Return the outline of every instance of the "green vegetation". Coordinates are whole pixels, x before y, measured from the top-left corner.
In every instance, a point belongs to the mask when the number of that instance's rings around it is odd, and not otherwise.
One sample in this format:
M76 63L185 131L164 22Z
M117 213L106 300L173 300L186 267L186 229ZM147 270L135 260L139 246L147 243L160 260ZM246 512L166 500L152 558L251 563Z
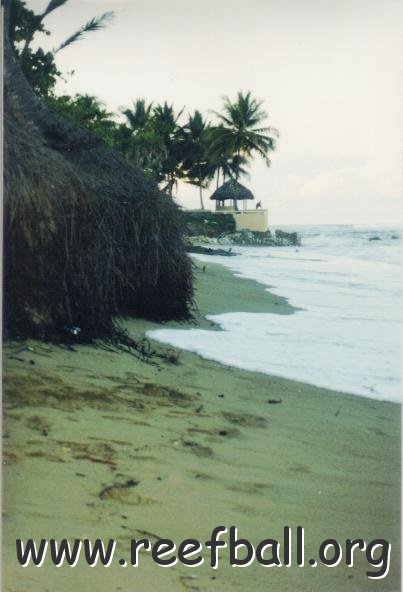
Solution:
M204 209L203 190L208 188L215 176L217 187L227 179L238 179L247 173L247 168L255 155L259 155L269 164L268 153L274 149L278 133L276 129L262 126L267 117L261 102L252 97L251 92L238 92L235 102L225 96L222 113L210 112L218 120L215 124L210 122L197 110L183 122L185 108L177 112L173 105L147 103L146 99L136 99L130 108L124 108L120 114L109 112L98 98L83 93L73 96L56 94L57 81L64 78L56 66L55 57L57 52L77 41L87 33L98 30L110 23L114 13L108 12L89 21L51 52L46 52L40 48L34 51L30 47L36 33L50 34L45 28L44 21L49 14L69 0L51 0L44 12L38 15L26 8L24 0L12 0L11 38L16 56L24 73L37 95L47 102L50 108L67 119L88 129L103 139L108 146L118 151L128 160L140 167L151 179L160 184L162 190L171 196L178 180L197 186L199 190L201 209Z
M127 120L127 124L122 124L115 128L115 133L113 137L113 145L118 150L128 159L140 167L147 175L152 177L157 180L161 180L161 172L163 168L163 163L167 156L167 150L162 137L159 133L153 117L153 103L147 104L144 99L138 99L133 104L133 109L124 109L123 113Z
M48 106L54 111L71 121L88 129L100 137L112 148L115 142L116 126L112 118L113 114L107 111L95 97L87 95L80 95L78 94L73 97L66 95L55 97L54 95L47 97Z
M24 0L12 0L10 8L10 40L13 46L15 54L25 75L36 93L45 98L53 95L55 85L58 79L62 79L62 75L55 64L54 55L61 50L76 42L88 33L104 28L114 16L114 12L108 12L93 18L72 34L56 48L51 51L45 52L41 47L33 51L31 44L36 34L40 32L50 36L49 31L45 28L44 21L48 15L68 1L69 0L51 0L42 14L37 14L26 8Z
M189 115L187 123L182 130L183 136L183 168L185 172L185 181L191 184L199 187L200 203L201 209L204 210L203 196L202 191L206 188L216 172L217 167L209 156L211 126L203 118L202 114L196 110L194 115Z
M186 233L189 237L195 236L214 237L218 237L223 234L234 233L236 230L236 226L233 214L227 214L223 213L218 216L211 212L207 211L195 211L187 210L184 214Z

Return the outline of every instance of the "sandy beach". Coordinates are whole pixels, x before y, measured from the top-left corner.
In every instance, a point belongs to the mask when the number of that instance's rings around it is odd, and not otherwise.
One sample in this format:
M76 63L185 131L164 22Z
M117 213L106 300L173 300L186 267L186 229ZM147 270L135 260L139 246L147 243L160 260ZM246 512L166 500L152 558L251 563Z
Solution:
M292 381L226 367L186 352L152 343L158 355L147 362L128 353L91 346L76 346L72 349L32 341L4 344L5 393L4 397L3 524L3 563L4 591L62 592L98 590L151 592L252 590L305 591L374 590L397 591L400 586L400 405L320 389ZM92 569L80 562L77 566L56 568L46 561L42 567L20 567L15 556L16 538L116 539L116 557L129 557L131 538L172 538L176 543L191 537L206 542L217 525L238 526L239 535L256 544L267 537L281 540L284 526L305 528L306 558L315 557L321 541L331 537L343 544L347 538L370 541L380 537L392 542L390 573L383 579L369 580L365 573L370 567L363 553L355 555L354 567L348 568L343 561L336 568L296 566L267 569L255 563L243 569L230 567L227 550L221 551L219 568L213 571L208 564L191 570L179 564L166 570L155 565L148 552L140 552L140 566L122 568L116 560L108 569L99 565ZM240 279L219 266L198 264L196 275L198 315L194 323L216 330L203 316L230 311L292 313L292 306L254 281ZM140 339L154 324L140 320L124 322L131 336Z

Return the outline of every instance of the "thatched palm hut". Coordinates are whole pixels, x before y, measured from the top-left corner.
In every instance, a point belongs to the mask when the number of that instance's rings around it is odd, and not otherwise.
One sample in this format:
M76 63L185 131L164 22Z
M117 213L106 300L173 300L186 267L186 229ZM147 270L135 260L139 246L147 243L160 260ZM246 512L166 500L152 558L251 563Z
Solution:
M234 179L231 179L218 188L210 197L210 200L216 200L216 210L234 209L238 211L238 202L242 201L245 209L247 200L254 200L254 196L251 191ZM229 201L229 205L225 204Z
M84 342L99 337L108 339L116 335L115 317L128 315L162 319L188 317L192 294L191 266L182 242L182 220L180 210L143 173L105 145L98 137L51 112L34 94L15 61L8 37L9 1L5 5L5 149L4 282L5 286L4 315L6 334L19 337L31 336L60 339L71 334L73 327L80 327L79 336Z

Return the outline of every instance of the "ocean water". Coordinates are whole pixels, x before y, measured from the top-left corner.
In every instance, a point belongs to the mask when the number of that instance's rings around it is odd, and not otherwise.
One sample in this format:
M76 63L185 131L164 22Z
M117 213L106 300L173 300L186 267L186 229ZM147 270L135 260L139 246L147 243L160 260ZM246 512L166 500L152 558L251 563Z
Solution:
M287 298L290 304L298 308L294 314L248 313L237 311L207 317L220 325L222 331L211 331L199 329L162 329L149 332L151 338L197 353L206 358L248 370L262 372L344 392L381 400L401 401L401 331L400 322L401 300L401 234L398 228L368 228L353 226L318 226L283 229L298 231L302 238L302 247L233 247L238 257L194 256L200 261L212 261L223 265L239 276L256 280L266 286L273 293Z

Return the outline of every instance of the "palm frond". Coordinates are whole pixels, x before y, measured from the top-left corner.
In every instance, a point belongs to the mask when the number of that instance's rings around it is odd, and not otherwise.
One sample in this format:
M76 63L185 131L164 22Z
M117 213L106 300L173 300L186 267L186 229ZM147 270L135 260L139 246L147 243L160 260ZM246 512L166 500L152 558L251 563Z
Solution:
M214 113L219 120L229 126L233 125L233 120L231 117L227 117L224 115L217 112L214 112Z
M128 120L129 124L134 131L144 129L150 123L153 106L152 102L148 104L145 99L137 99L133 104L133 109L122 109L122 112Z
M278 138L279 136L279 132L276 128L270 127L266 127L262 128L255 128L250 131L253 131L254 133L263 134L261 133L269 134L274 137Z
M41 15L41 20L47 16L50 13L64 4L69 0L51 0L45 10Z
M77 31L66 39L59 47L53 50L53 54L55 54L73 43L77 41L81 38L87 33L99 30L107 26L114 16L115 12L107 12L97 17L95 17L89 21L84 25Z

